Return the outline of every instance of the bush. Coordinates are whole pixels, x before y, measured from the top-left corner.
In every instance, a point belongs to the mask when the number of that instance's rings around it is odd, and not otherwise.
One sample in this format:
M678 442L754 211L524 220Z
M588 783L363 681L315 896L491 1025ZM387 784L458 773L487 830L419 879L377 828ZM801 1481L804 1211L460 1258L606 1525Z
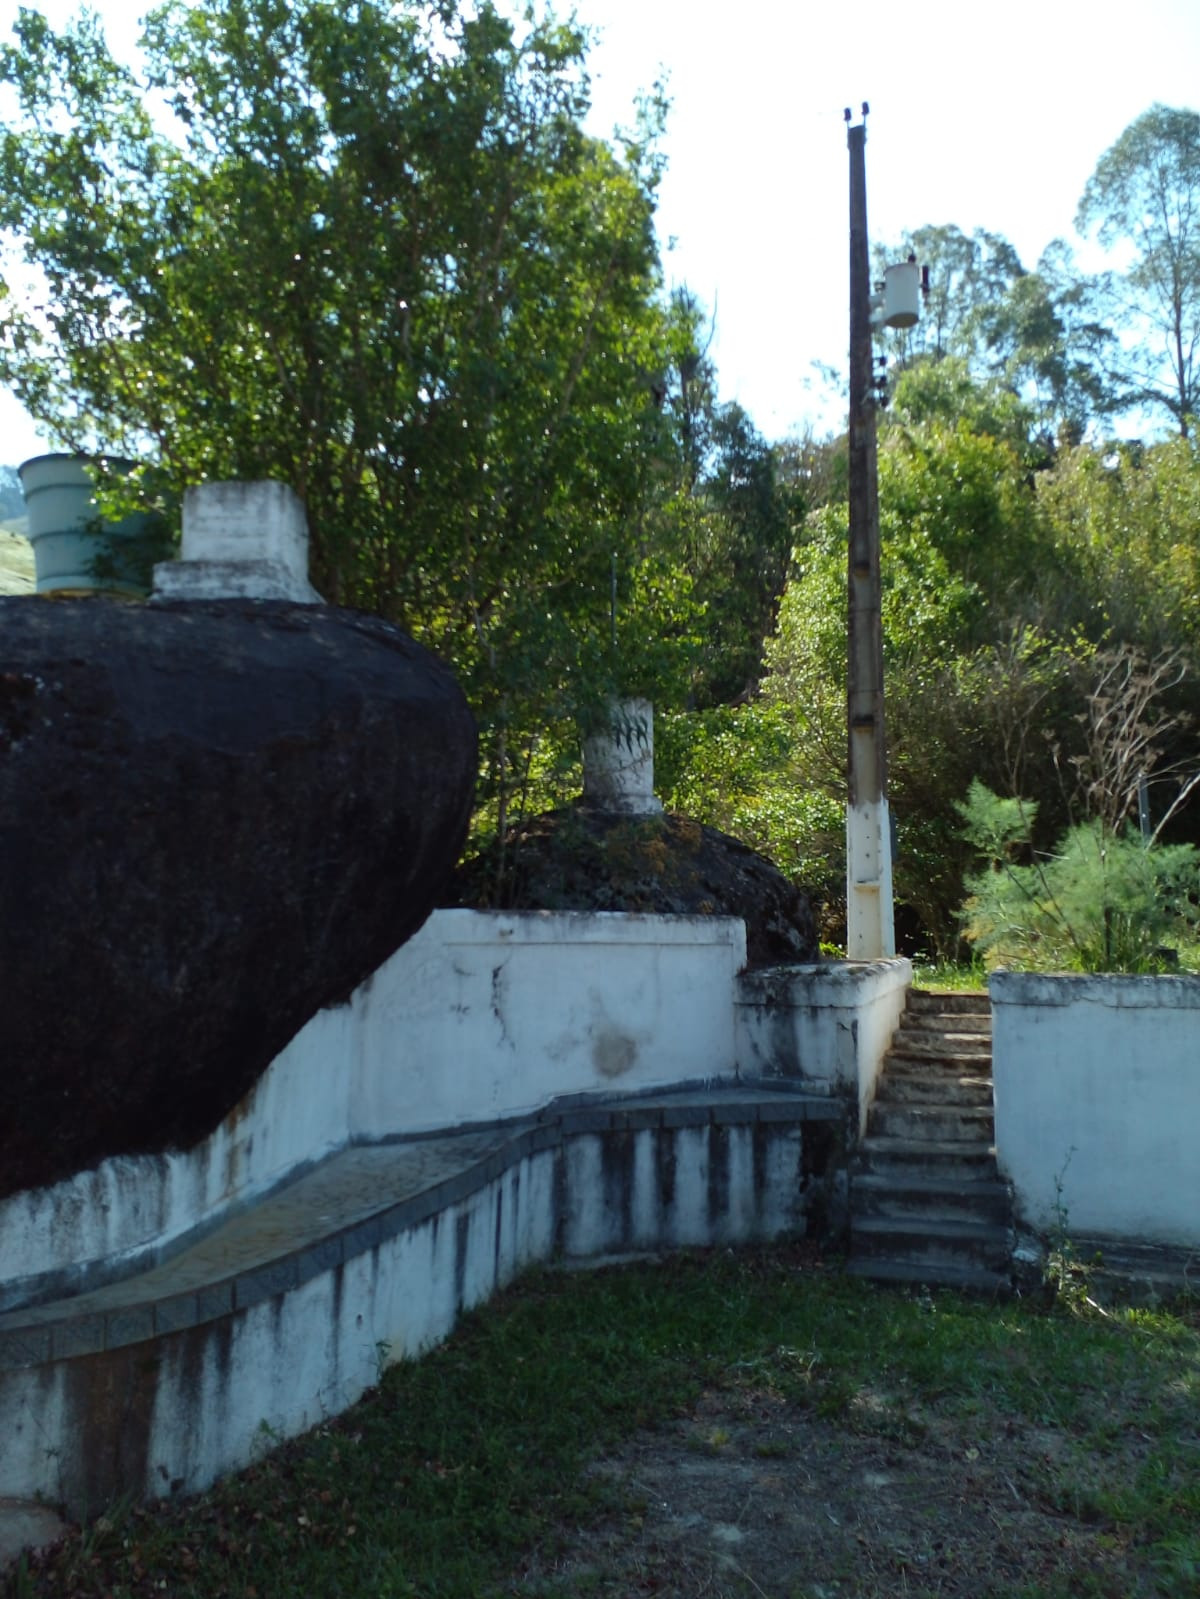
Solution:
M1200 916L1200 852L1190 845L1150 846L1134 835L1116 836L1095 820L1072 826L1048 855L1033 851L1029 841L1036 818L1036 804L1018 799L1001 799L976 780L960 809L967 839L987 857L988 865L967 879L968 898L962 916L966 936L990 966L1004 965L1017 969L1150 973L1175 969L1177 941L1193 936Z

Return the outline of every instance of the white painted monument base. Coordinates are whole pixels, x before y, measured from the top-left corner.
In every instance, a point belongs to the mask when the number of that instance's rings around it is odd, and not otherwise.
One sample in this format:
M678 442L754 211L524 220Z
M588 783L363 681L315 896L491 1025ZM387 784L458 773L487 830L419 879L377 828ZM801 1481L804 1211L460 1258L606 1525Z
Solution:
M154 598L196 601L229 598L282 600L302 604L324 603L308 580L308 531L303 503L291 488L276 481L206 483L186 490L184 498L181 559L156 565L154 576Z

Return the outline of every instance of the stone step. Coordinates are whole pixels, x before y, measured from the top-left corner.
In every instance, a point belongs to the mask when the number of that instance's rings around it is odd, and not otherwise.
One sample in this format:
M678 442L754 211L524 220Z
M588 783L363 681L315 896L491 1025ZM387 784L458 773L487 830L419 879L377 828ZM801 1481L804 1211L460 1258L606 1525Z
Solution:
M913 1058L978 1057L991 1060L991 1035L958 1031L941 1032L928 1029L912 1029L902 1025L893 1036L889 1053Z
M1008 1297L1014 1289L1008 1271L946 1263L933 1270L925 1263L869 1257L854 1257L846 1263L847 1274L883 1284L944 1287L962 1292L984 1294L994 1297Z
M990 1103L983 1106L894 1102L877 1099L868 1113L867 1130L869 1135L938 1142L947 1141L976 1141L986 1148L994 1141L994 1113Z
M879 1217L914 1224L919 1222L948 1220L980 1222L997 1226L1008 1226L1012 1201L1005 1182L982 1177L969 1180L923 1176L911 1173L884 1175L868 1171L851 1177L850 1202L853 1225L857 1226L860 1218Z
M870 1216L856 1220L853 1233L853 1260L878 1259L905 1263L932 1273L948 1266L979 1268L990 1271L1007 1271L1011 1255L1012 1237L1007 1226L951 1219L910 1221Z
M880 1086L890 1078L943 1074L952 1079L957 1076L974 1077L992 1082L992 1063L990 1055L932 1055L897 1053L890 1051L885 1057L878 1085Z
M979 992L910 988L907 997L907 1010L911 1014L936 1012L990 1016L991 1010L989 995L985 992Z
M990 1108L994 1102L991 1077L948 1070L926 1070L888 1074L879 1084L875 1103L912 1103Z
M948 1054L932 1055L917 1053L910 1054L894 1046L885 1056L881 1077L881 1081L892 1075L935 1073L942 1072L983 1077L990 1081L992 1074L991 1054Z
M997 1180L995 1148L978 1139L954 1140L907 1139L868 1135L859 1143L856 1169L881 1175L962 1180Z
M982 1013L941 1011L910 1011L906 1010L900 1021L900 1028L931 1032L960 1032L975 1036L990 1037L992 1029L991 1013Z

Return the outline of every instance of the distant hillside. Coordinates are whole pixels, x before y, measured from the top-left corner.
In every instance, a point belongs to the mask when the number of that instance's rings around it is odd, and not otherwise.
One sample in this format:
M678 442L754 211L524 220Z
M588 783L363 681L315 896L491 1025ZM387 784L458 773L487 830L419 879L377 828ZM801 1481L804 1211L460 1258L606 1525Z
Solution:
M0 595L9 595L31 593L34 589L34 560L32 547L24 536L27 519L23 516L12 520L0 522Z
M25 506L17 469L10 466L0 466L0 526L10 526L12 519L23 519L25 514Z

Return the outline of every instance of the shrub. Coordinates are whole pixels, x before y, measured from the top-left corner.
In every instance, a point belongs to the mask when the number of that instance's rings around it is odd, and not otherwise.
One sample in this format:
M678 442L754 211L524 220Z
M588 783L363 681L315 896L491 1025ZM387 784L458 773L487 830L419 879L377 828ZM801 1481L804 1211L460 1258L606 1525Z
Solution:
M1174 944L1193 933L1200 917L1200 852L1190 845L1150 846L1133 834L1115 835L1095 820L1072 826L1048 855L1033 850L1030 841L1037 805L1020 799L1001 799L976 780L960 809L966 838L986 857L987 865L966 880L968 896L962 915L966 936L990 966L1004 965L1019 969L1152 973L1173 969L1178 962Z

